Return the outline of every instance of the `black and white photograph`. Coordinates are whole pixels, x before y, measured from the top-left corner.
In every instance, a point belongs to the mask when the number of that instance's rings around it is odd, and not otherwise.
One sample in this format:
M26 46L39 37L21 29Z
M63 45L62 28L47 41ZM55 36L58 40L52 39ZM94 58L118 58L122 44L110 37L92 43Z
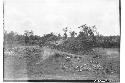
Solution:
M121 4L120 0L3 0L3 81L6 82L99 82L120 83L120 51L121 29Z

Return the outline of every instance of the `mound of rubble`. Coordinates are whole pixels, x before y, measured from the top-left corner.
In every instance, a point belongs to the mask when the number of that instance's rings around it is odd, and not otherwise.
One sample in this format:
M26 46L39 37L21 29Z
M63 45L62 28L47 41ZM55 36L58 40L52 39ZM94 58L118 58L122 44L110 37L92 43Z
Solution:
M98 73L103 71L103 67L98 63L94 63L94 60L92 63L91 58L89 58L85 56L76 56L78 55L74 56L72 55L62 54L57 53L55 54L52 56L51 56L45 60L38 64L37 64L39 68L39 70L34 71L36 72L40 70L41 72L39 73L46 74L54 74L54 75L58 74L62 75L65 74L69 74L84 75L88 76L91 75L89 76L94 75L92 76L96 78L96 76L95 74L100 74Z
M63 62L61 66L62 66L62 70L63 69L66 71L71 71L69 70L73 71L71 70L79 72L86 71L92 71L97 70L101 70L104 68L99 64L89 64L92 62L90 61L86 58L85 57L73 56L65 55L64 60L65 58L65 62Z

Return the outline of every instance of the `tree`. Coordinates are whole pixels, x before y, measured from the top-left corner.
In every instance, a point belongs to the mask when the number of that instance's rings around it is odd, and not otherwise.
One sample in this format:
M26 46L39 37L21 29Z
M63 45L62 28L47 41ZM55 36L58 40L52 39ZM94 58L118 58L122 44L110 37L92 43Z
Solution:
M32 41L33 31L31 30L32 31L26 30L24 32L25 39L25 43L28 44L30 44L30 41Z
M64 34L64 38L67 39L67 35L68 27L64 28L63 27Z
M79 29L81 29L77 37L74 37L74 33L76 32L70 32L70 35L73 35L71 36L75 38L71 38L67 40L63 43L63 48L64 46L65 50L70 50L71 52L78 53L78 52L87 53L91 51L92 51L92 50L94 46L96 41L95 40L95 35L96 29L95 31L95 26L90 27L85 24L85 25L80 26Z
M74 31L70 31L70 35L71 37L75 37L76 34L78 34Z
M25 36L29 36L28 37L33 35L33 31L31 30L32 31L26 30L25 29L24 34Z
M81 29L80 33L82 33L82 36L88 37L89 36L94 36L94 32L96 32L95 28L96 30L95 25L91 27L90 27L85 24L86 25L83 25L79 27L77 27Z
M91 27L86 25L87 24L83 25L77 28L81 29L79 33L79 34L76 39L79 41L80 45L79 44L80 47L78 48L84 49L88 49L88 50L94 47L94 46L96 42L95 33L96 35L96 27L94 26Z
M59 32L58 36L60 39L61 36Z
M12 44L13 44L14 40L15 33L12 31L8 33L7 36L7 41Z
M96 26L95 25L91 27L90 27L85 24L86 25L83 25L77 28L80 28L81 30L79 33L78 37L80 37L85 40L85 39L90 40L94 42L96 41L95 34L99 34L98 33L96 29Z
M51 33L47 34L43 34L45 35L41 38L42 42L41 40L40 45L41 46L48 44L51 40L51 42L56 41L58 40L58 36L54 35L54 33Z

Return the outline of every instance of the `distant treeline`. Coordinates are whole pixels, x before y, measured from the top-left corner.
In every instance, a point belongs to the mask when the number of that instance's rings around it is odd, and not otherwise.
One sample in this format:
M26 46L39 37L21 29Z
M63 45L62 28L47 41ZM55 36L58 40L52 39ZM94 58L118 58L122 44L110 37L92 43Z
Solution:
M10 32L4 31L4 45L8 44L11 45L15 44L19 45L17 44L24 45L36 45L43 46L51 44L48 42L52 42L59 41L63 40L64 42L63 44L59 44L58 46L66 49L74 51L78 51L86 49L89 49L94 47L111 48L119 48L120 46L120 36L107 36L99 35L99 33L97 31L95 26L90 27L85 24L86 25L83 25L77 28L81 29L80 30L80 32L78 34L74 31L70 31L69 34L70 32L70 37L67 36L68 30L68 28L67 27L63 29L64 33L64 34L62 37L60 34L56 35L54 33L46 34L42 36L34 35L33 31L28 31L26 30L23 35L19 35L19 34L12 31Z

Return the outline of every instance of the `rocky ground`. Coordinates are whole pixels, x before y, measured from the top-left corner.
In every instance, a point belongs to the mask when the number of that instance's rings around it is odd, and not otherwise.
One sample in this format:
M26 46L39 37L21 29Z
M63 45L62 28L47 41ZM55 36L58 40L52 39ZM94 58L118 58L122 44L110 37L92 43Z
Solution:
M9 49L7 48L4 49L4 78L5 80L9 79L14 80L18 79L22 80L27 79L32 79L38 80L47 79L51 79L70 80L87 80L94 79L92 80L99 79L108 79L112 81L118 81L119 83L119 79L120 67L119 69L120 63L119 52L116 48L115 50L111 49L94 49L97 51L97 55L78 55L60 51L46 47L41 48L38 46L17 46L19 47L14 47Z

